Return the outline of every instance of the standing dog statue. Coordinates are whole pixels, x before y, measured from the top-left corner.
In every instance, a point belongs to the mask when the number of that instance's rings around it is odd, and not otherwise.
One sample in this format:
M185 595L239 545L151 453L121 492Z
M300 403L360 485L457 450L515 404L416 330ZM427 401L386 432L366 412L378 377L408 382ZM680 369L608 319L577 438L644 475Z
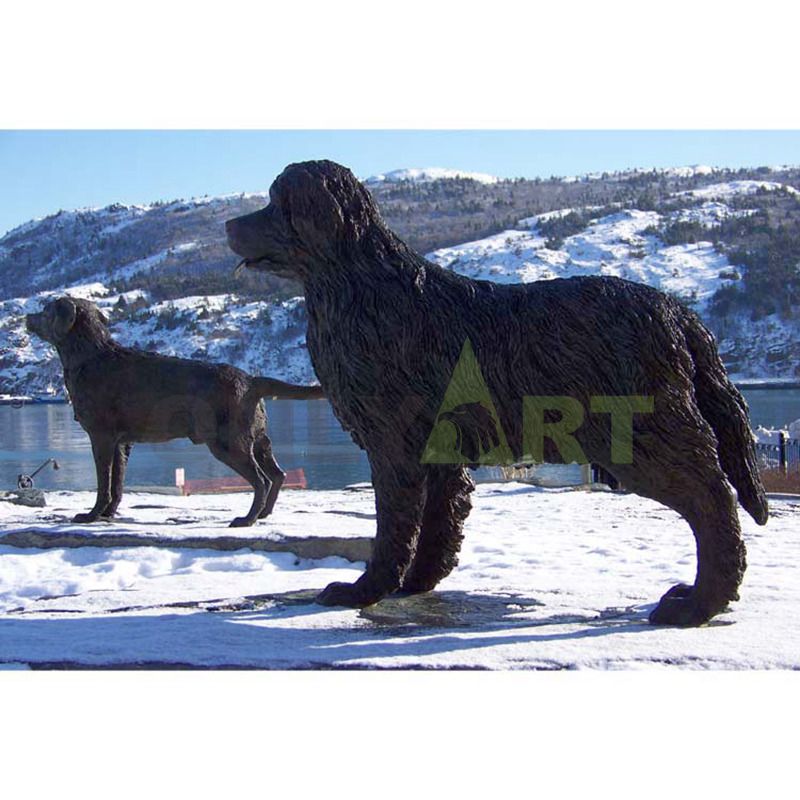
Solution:
M73 522L84 523L114 516L122 498L124 475L133 442L160 442L187 437L195 444L204 443L218 460L229 466L254 487L253 504L246 515L232 520L231 527L249 526L271 513L285 476L273 456L261 399L267 397L311 399L324 397L320 386L298 386L264 377L254 377L232 366L171 357L120 346L110 335L107 319L92 302L63 296L48 303L41 312L26 316L27 329L56 347L64 370L64 376L77 420L90 436L97 475L97 500L90 512L76 515Z
M386 227L370 195L348 169L326 160L290 165L273 183L267 208L227 222L228 243L248 267L299 280L303 285L309 322L307 341L314 368L339 420L369 456L376 498L377 534L367 571L353 584L332 583L317 597L321 604L364 607L395 591L422 592L430 590L455 567L473 486L463 463L426 463L423 456L447 388L466 343L471 343L511 451L522 462L527 455L522 408L532 398L564 397L589 409L593 398L649 398L652 412L630 415L630 463L616 463L610 416L596 413L573 436L588 460L603 466L632 491L676 509L692 527L697 544L697 572L693 586L680 584L667 591L649 617L653 623L685 625L703 624L734 600L746 566L735 498L762 525L769 511L756 463L746 404L727 376L711 336L696 315L671 298L647 286L612 278L583 277L509 286L467 279L424 260ZM546 461L559 456L548 438L543 452Z

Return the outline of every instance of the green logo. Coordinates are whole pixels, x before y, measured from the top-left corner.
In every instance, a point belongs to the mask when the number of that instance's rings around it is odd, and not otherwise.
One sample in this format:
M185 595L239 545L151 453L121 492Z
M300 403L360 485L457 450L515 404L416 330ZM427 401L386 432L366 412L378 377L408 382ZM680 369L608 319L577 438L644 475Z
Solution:
M577 399L567 396L540 396L526 395L520 398L521 404L523 441L520 457L515 459L509 446L488 387L482 373L470 341L466 339L421 458L422 463L505 466L525 462L543 463L545 459L545 439L550 440L564 463L587 463L587 459L575 435L585 422L585 408ZM609 415L608 423L597 421L594 425L607 425L610 462L614 464L631 464L634 458L634 415L655 413L654 396L639 395L621 396L594 395L589 397L589 412L593 415Z
M438 413L435 425L429 437L421 459L422 463L487 465L499 465L516 463L504 433L493 401L469 339L467 339L463 347Z

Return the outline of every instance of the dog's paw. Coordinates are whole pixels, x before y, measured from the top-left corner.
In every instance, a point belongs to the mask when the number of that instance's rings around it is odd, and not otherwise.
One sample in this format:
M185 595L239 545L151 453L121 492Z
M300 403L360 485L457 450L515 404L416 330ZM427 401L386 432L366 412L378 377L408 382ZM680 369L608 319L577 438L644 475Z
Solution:
M252 526L256 521L247 517L237 517L232 520L229 524L229 526L234 528L239 527L247 527Z
M709 621L715 614L724 609L726 604L716 604L720 607L714 607L706 602L700 602L693 587L685 584L676 584L663 595L657 606L651 613L649 617L649 623L656 625L666 625L686 627L696 627Z
M94 522L99 519L98 515L94 514L91 512L84 513L80 513L74 516L72 520L73 523L81 524L85 524Z
M381 597L368 597L357 583L334 582L330 584L317 595L315 603L326 606L341 606L353 608L362 608L371 605Z
M672 587L663 595L662 600L681 599L689 597L693 590L693 586L688 584L678 583Z

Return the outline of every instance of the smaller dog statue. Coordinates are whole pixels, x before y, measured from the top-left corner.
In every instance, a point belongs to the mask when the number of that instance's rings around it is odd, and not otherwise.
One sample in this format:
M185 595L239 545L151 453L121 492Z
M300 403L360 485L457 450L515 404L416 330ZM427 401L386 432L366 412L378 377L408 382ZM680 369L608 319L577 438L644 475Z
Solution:
M77 515L73 522L86 523L114 517L122 497L125 469L134 442L161 442L184 437L197 444L205 443L213 455L248 481L254 487L254 498L249 513L230 522L232 527L249 526L271 513L285 476L273 456L261 398L315 399L324 397L321 387L292 385L266 377L255 377L231 365L206 363L123 347L111 338L106 317L89 301L63 296L48 303L40 313L26 315L26 329L56 347L64 370L64 380L74 408L74 417L89 435L97 473L97 500L91 511Z

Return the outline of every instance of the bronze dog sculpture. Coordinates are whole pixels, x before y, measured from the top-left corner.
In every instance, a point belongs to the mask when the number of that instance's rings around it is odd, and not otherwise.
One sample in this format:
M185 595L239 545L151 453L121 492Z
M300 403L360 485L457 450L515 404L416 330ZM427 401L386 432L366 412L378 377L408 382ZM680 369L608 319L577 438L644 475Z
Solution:
M307 341L314 368L341 424L368 453L376 499L377 533L367 570L354 584L332 583L317 597L321 604L364 607L397 590L410 593L429 591L455 567L474 485L463 464L424 463L422 455L465 341L471 343L496 407L509 447L521 462L526 454L522 408L527 397L568 397L589 409L593 396L651 398L653 411L632 416L631 463L615 463L610 419L598 413L573 434L589 461L603 466L632 491L673 508L690 524L697 542L697 570L694 586L679 584L666 593L649 617L656 624L699 625L734 601L746 566L735 496L760 525L767 521L768 507L757 469L746 403L726 375L712 337L695 314L670 297L644 285L606 277L581 277L507 286L464 278L424 260L386 227L369 193L346 168L326 160L291 165L274 181L266 208L227 222L228 244L247 266L301 281L309 319ZM560 459L549 438L544 449L545 460Z
M205 443L213 455L248 481L254 488L253 504L245 516L233 519L231 527L248 526L271 513L285 476L273 456L261 399L267 396L298 399L323 398L320 386L297 386L268 378L254 377L232 366L164 356L121 346L111 338L107 319L92 302L63 296L48 303L40 313L27 315L27 329L56 347L64 369L64 376L77 420L90 436L97 475L97 500L90 512L78 514L73 522L86 523L114 517L121 499L125 472L133 442L162 442L177 438L188 438L194 443Z

